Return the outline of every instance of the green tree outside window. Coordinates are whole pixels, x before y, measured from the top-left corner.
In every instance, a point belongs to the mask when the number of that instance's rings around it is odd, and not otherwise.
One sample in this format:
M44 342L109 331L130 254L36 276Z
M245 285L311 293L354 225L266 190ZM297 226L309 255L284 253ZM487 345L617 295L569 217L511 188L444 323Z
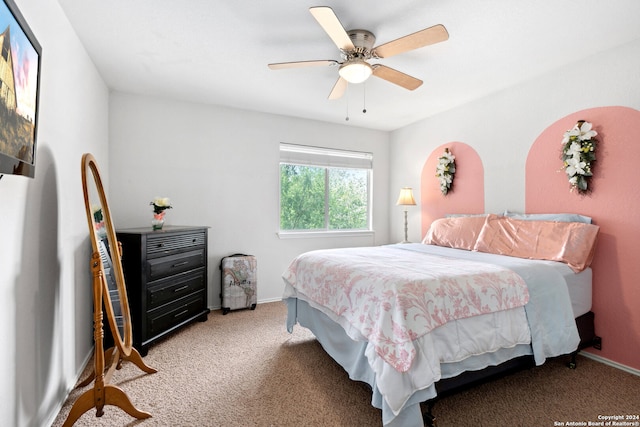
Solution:
M280 168L280 230L306 230L310 231L333 230L369 230L369 169L332 168L281 163Z

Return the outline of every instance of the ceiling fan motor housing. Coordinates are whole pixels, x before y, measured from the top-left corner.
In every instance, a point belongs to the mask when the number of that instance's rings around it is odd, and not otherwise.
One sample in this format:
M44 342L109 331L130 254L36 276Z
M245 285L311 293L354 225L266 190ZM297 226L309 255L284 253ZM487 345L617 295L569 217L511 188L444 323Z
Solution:
M352 51L343 51L344 59L348 61L354 59L361 59L366 60L372 58L372 50L376 39L374 34L369 31L360 29L356 29L347 31L349 37L356 49Z

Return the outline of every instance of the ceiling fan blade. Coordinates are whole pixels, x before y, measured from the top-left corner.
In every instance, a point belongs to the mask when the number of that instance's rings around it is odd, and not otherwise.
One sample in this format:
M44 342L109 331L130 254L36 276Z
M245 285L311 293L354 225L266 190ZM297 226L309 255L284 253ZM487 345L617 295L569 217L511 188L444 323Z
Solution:
M443 25L439 24L389 42L374 48L374 53L380 58L385 58L405 52L447 40L449 37L447 30Z
M339 77L334 86L328 98L329 100L333 100L338 99L342 97L347 87L348 83L346 80L341 77Z
M347 51L351 50L355 50L355 46L334 12L330 7L322 6L320 7L310 7L310 12L336 45L339 49Z
M373 66L373 75L388 81L409 90L414 90L423 84L422 80L413 77L391 68L383 65L378 64Z
M282 63L274 63L268 64L268 67L273 70L291 68L297 68L313 66L328 66L337 65L340 63L334 60L313 60L309 61L286 62Z

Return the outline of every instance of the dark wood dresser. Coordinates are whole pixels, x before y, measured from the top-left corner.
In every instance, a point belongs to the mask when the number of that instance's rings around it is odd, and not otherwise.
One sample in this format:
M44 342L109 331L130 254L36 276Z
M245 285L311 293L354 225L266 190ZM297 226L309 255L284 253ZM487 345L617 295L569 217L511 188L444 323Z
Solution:
M145 228L121 229L116 232L118 240L122 243L122 262L131 314L134 346L143 356L147 355L150 344L196 319L205 321L209 312L207 293L207 259L208 227L166 226L161 230L152 230L150 226Z

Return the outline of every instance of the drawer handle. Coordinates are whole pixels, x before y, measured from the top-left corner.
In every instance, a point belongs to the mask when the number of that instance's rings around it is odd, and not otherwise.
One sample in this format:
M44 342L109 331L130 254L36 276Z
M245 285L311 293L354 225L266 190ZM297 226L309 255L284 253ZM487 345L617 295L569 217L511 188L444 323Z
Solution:
M177 318L187 313L188 313L189 310L187 309L179 313L174 315L174 318Z
M179 262L172 265L171 268L179 267L180 266L186 265L190 262L188 261L181 261L183 262Z
M173 292L176 293L189 288L188 284L183 286L176 289L175 288Z

